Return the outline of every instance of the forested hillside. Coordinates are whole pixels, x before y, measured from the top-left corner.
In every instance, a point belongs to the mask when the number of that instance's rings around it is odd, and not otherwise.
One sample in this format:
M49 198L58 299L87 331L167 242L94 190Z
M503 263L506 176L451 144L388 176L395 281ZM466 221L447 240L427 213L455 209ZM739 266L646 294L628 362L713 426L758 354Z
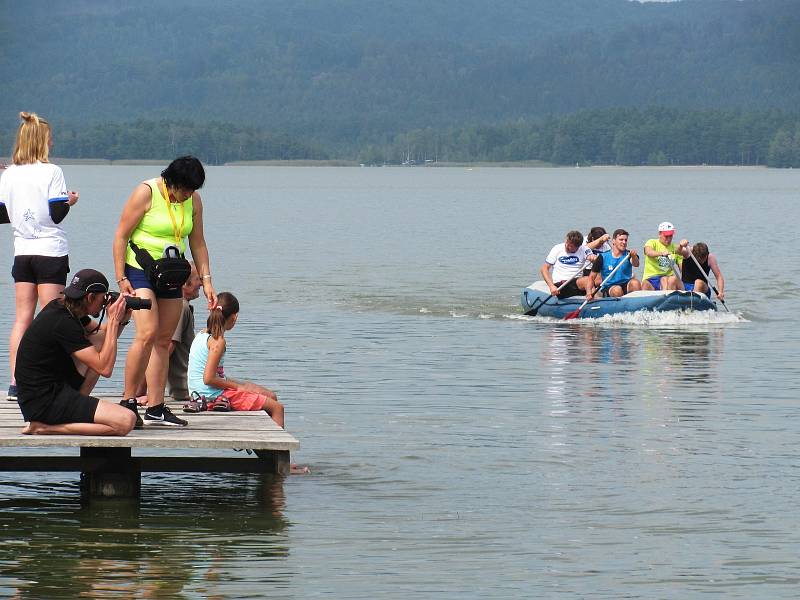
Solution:
M344 156L355 158L368 152L387 155L418 130L465 131L479 127L518 128L519 135L584 110L662 107L680 112L735 110L754 115L773 109L782 111L781 124L768 134L767 146L782 127L792 139L800 96L800 3L795 0L685 0L681 2L644 4L622 0L447 0L431 1L317 0L188 0L94 1L34 0L26 2L0 1L3 16L0 22L0 121L6 139L20 110L36 110L80 137L140 121L177 123L181 132L213 122L230 150L217 156L252 158ZM549 158L569 157L573 163L576 155L552 150ZM116 153L129 154L125 144Z

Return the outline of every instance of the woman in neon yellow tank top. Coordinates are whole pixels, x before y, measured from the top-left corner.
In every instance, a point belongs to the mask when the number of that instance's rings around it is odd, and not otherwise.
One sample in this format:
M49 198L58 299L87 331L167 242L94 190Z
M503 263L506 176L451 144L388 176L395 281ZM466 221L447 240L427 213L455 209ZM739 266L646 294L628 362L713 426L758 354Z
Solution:
M181 290L162 292L154 290L129 245L129 240L146 251L155 259L161 258L166 246L177 246L182 253L186 251L186 238L203 286L209 309L216 307L217 299L211 280L208 252L203 232L202 202L197 190L201 188L205 179L204 167L196 157L187 156L176 159L161 173L161 177L145 181L137 186L125 204L115 236L113 251L117 283L121 292L152 300L152 309L132 312L137 332L126 357L123 405L137 413L137 428L143 422L138 413L134 392L145 378L147 383L147 408L144 415L144 424L186 426L186 421L175 416L164 404L164 393L169 361L169 344L180 318L183 303Z

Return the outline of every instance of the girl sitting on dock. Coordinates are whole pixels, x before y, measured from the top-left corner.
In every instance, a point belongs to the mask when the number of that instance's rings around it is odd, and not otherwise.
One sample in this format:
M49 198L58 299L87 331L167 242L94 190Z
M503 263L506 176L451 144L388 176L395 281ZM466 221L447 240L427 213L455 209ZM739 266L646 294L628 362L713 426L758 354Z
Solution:
M284 408L273 391L251 382L234 380L225 376L223 364L226 350L225 333L233 328L238 318L239 304L235 296L227 292L222 292L217 297L217 307L211 311L207 321L207 328L199 332L191 345L188 364L188 386L192 398L197 394L206 398L208 410L226 410L245 411L264 410L280 427L284 428Z

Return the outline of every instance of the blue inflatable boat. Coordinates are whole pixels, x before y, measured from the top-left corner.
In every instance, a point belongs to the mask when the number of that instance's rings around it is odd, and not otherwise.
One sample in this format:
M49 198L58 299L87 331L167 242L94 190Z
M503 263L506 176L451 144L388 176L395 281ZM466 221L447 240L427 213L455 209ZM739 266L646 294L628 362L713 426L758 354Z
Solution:
M602 298L598 295L581 310L577 318L594 318L628 312L647 311L665 311L688 310L703 311L716 310L716 305L706 296L697 292L677 291L637 291L618 298ZM562 319L570 313L578 309L585 300L585 296L578 296L562 299L550 295L549 289L544 281L537 281L522 291L521 302L524 313L531 316L535 315Z

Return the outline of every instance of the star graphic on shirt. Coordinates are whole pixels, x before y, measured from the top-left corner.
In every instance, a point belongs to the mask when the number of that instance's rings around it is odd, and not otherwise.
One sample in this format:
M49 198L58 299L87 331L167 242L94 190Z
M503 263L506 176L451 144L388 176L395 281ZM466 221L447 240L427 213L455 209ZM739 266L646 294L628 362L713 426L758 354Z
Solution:
M35 220L35 215L31 209L27 209L24 214L23 217L25 221L31 221Z

